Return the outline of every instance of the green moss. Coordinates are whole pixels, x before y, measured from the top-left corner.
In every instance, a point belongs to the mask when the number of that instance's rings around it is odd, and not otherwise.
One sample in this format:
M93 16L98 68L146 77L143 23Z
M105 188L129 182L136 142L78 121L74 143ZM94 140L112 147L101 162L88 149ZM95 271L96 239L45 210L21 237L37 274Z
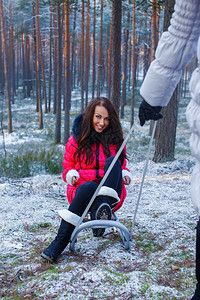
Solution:
M37 148L30 150L25 150L15 154L10 154L5 157L0 156L0 170L2 177L17 178L21 178L36 175L43 173L54 174L59 174L62 172L63 152L56 148L57 147L52 147L51 150L42 149L38 149Z

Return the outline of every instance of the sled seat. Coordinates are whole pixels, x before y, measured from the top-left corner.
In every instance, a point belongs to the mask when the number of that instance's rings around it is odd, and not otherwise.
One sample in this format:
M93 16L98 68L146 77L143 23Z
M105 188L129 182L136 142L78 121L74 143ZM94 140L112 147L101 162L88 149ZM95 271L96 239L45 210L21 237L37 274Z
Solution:
M130 249L131 242L130 241L130 235L128 229L121 223L119 221L115 213L113 213L113 219L111 220L88 220L84 222L83 220L82 224L78 227L73 235L72 240L70 240L69 247L70 250L73 251L75 250L75 242L76 244L78 234L83 230L89 228L107 228L112 227L117 228L121 237L125 249L128 250Z

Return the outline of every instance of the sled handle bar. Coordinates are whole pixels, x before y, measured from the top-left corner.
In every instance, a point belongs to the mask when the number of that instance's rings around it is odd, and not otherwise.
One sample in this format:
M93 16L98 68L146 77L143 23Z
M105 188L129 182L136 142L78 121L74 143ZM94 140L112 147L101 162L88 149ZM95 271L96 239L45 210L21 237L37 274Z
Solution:
M153 140L155 133L157 123L157 119L155 122L154 120L154 124L152 132L151 137L149 144L146 160L145 165L143 172L143 174L141 183L139 192L138 197L134 214L132 222L132 226L130 235L130 239L132 239L133 231L135 223L137 211L138 211L138 208L141 197L142 191L143 186L145 177L147 170L150 154L151 149Z

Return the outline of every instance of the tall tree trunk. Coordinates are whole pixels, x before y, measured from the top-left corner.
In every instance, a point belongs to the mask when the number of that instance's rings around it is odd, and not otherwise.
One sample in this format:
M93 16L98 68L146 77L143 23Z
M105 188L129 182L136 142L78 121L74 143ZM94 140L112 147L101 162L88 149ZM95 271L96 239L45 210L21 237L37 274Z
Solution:
M6 38L4 20L4 13L2 0L0 0L0 10L1 28L1 37L3 49L4 63L4 69L5 85L6 91L7 107L7 111L8 129L8 133L11 133L12 131L12 119L11 106L11 102L9 90L8 73L7 55L6 44Z
M42 48L41 35L39 30L39 47L41 62L41 67L42 77L43 89L43 93L45 108L45 113L47 113L47 103L46 88L45 70L43 69L45 68L44 65L44 60Z
M86 99L86 107L88 104L88 92L89 76L90 58L90 0L88 0L87 5L87 16L86 33L86 58L85 75L85 81Z
M30 40L29 35L26 35L25 42L25 58L26 74L26 89L27 89L26 93L27 97L30 97L30 95L32 88L31 75L30 58Z
M135 95L135 82L136 64L135 46L135 0L133 0L133 10L132 31L132 82L131 99L131 123L130 125L132 126L134 122L134 113Z
M50 6L50 27L49 44L49 79L48 96L48 110L50 113L51 109L51 95L52 81L52 77L51 79L52 75L52 24L53 26L52 17L53 17L52 14L52 9Z
M159 36L159 29L160 15L160 6L159 1L158 1L156 9L156 46L158 44Z
M75 0L75 7L73 23L73 31L72 36L73 36L72 40L72 44L71 49L72 47L71 60L71 88L72 90L75 86L75 82L76 66L76 59L75 46L76 44L75 39L76 35L75 31L76 27L76 19L77 13L76 15L77 9L77 4L78 0Z
M85 28L84 23L85 11L84 4L84 0L82 0L82 13L81 30L81 65L80 63L81 71L81 112L83 112L85 106L84 101L84 92L85 88L84 73L84 26Z
M4 73L3 58L2 43L2 38L0 33L0 92L3 94L4 86L5 86ZM0 24L0 31L1 33L1 22Z
M58 34L57 23L57 17L56 6L54 9L54 15L53 13L54 19L54 55L53 59L54 69L54 100L53 111L54 115L56 113L57 99L57 68L58 70L57 61L57 43L58 37L57 39Z
M112 33L113 39L113 54L112 59L113 57L112 66L112 87L111 92L112 90L111 100L113 103L118 113L119 113L120 103L121 80L121 26L122 6L122 0L113 0L113 35Z
M64 93L65 113L64 132L64 144L66 144L69 137L70 127L70 116L71 96L71 84L70 65L70 43L69 24L69 14L70 6L68 1L65 1L64 6L65 26L65 37L64 56L64 64L65 68L64 70L65 78Z
M32 22L33 20L32 28L33 26L32 31L32 35L33 41L32 45L33 61L33 70L36 75L36 26L35 17L36 19L35 12L35 0L33 0L32 3ZM37 88L36 84L38 83L35 83L36 95L36 109L37 113L39 111L38 102L37 92Z
M100 96L101 83L102 77L102 33L103 27L102 29L103 25L103 10L104 2L105 1L101 0L101 6L100 23L100 27L99 40L99 44L98 51L99 49L98 56L98 63L97 80L97 96Z
M123 47L124 51L123 68L122 86L122 91L121 108L121 118L124 118L124 108L126 104L126 100L127 78L127 65L128 51L128 47L129 31L130 13L128 10L127 24L127 28L124 31L124 43Z
M17 39L16 44L16 77L15 75L16 81L16 85L15 83L16 89L18 89L19 83L19 51L20 53L19 46L19 42Z
M14 64L13 65L14 57L14 45L13 32L12 15L12 5L10 1L9 8L9 27L9 56L10 74L9 78L10 76L10 98L12 103L14 104L14 68L13 70Z
M150 60L150 64L155 58L155 53L157 45L158 40L158 36L157 19L158 21L157 12L157 8L159 5L157 0L152 0L152 8L151 25L151 43ZM152 133L154 121L153 120L150 122L150 126L149 135L153 134Z
M82 58L81 57L82 53L81 50L81 46L79 42L77 52L77 61L76 72L77 76L76 77L77 85L80 85L80 87L82 83L81 80L81 73L82 65L81 67L82 62ZM84 105L84 90L83 92L83 96L82 94L81 99L83 99L83 107ZM80 39L81 41L82 36L80 35L78 35L78 39ZM84 56L84 51L83 54ZM82 107L82 104L81 105Z
M145 30L144 43L144 47L143 64L143 80L145 77L149 66L149 62L148 57L149 57L148 52L149 54L148 47L148 33L147 24L148 20L147 15L147 9L145 4L145 21L144 19L145 25ZM147 0L144 1L147 3Z
M151 19L152 29L152 36L151 53L151 62L155 57L155 52L157 44L157 25L156 27L157 23L156 24L157 18L156 19L157 10L157 0L152 0L152 15Z
M131 88L131 74L132 58L132 50L131 37L129 40L129 44L128 59L128 89L130 92Z
M39 46L40 42L39 38L40 34L39 19L39 0L37 0L35 1L36 15L36 95L38 104L39 114L39 129L43 129L43 117L42 108L41 91L40 72L40 67L39 50Z
M179 89L179 84L174 92L168 106L162 109L163 119L158 121L157 126L156 134L155 149L153 161L158 162L162 161L163 159L172 160L174 159L175 143L176 135L177 119L178 111ZM172 14L174 10L175 0L165 0L165 7L164 28L165 32L168 28Z
M112 77L111 79L112 62L112 39L113 23L113 4L112 7L111 17L110 30L110 36L109 40L108 55L108 83L107 82L108 90L108 97L110 100L111 96L111 85L112 85L111 81Z
M78 61L79 53L80 47L79 49L78 44L79 43L75 42L74 47L74 54L72 55L73 57L73 69L71 65L72 70L71 75L72 77L73 75L73 84L72 88L74 89L76 86L76 82L78 86L78 77L77 79L78 75L77 77Z
M174 160L175 143L176 135L177 120L178 112L178 107L179 93L180 87L178 84L178 86L175 90L171 99L167 107L164 107L162 110L163 117L162 121L158 121L156 133L155 150L153 160L155 162L161 162L167 160L169 161Z
M25 33L23 28L22 37L22 47L21 45L22 49L21 48L22 56L22 71L23 87L23 97L26 98L26 71L25 56ZM21 22L21 26L22 28L24 27L23 20L22 18Z
M93 66L92 73L92 100L94 97L95 89L95 85L96 73L95 75L96 70L95 66L96 62L96 50L95 52L96 44L96 0L94 0L94 4L93 21L93 64L92 68Z
M58 31L57 29L58 35L58 62L57 85L57 92L56 111L56 122L55 139L55 143L60 143L61 141L61 91L62 73L62 38L61 27L60 4L57 4L57 21Z

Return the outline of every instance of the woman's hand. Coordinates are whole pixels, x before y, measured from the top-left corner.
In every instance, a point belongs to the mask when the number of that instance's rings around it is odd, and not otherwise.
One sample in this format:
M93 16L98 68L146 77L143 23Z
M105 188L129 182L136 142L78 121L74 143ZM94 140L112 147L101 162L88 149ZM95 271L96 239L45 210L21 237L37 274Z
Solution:
M131 181L130 177L128 176L124 176L123 178L123 182L125 185L129 185Z
M77 184L79 182L79 178L75 176L73 176L72 179L72 184L73 186Z

